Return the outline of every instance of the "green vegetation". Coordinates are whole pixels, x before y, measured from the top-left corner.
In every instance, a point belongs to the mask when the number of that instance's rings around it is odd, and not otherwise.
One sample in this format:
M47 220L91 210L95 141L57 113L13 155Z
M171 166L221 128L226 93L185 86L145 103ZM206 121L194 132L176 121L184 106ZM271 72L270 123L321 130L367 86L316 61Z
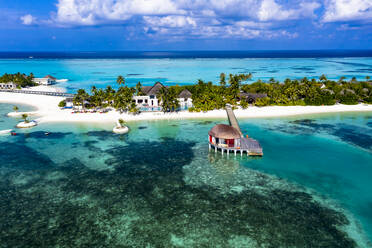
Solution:
M164 112L171 112L176 111L179 107L179 103L177 99L178 94L185 89L189 90L192 94L193 106L189 111L207 111L224 108L228 104L237 107L247 108L249 105L262 106L277 105L281 106L302 105L332 105L337 103L346 104L352 104L365 103L372 104L372 83L369 76L366 77L366 81L359 82L354 78L347 82L345 77L341 77L338 81L329 80L325 75L320 76L319 80L306 78L293 80L287 79L283 82L279 82L272 78L267 83L259 80L250 84L244 83L252 79L252 74L240 74L236 75L230 74L227 78L224 73L220 73L220 81L218 85L200 80L196 84L183 86L176 85L165 88L161 88L157 94L157 98L161 99L161 105ZM80 89L74 99L74 104L89 108L97 108L112 107L117 109L121 112L138 113L138 109L132 99L133 95L144 95L142 91L142 86L140 82L134 87L124 86L126 79L119 75L117 82L120 86L116 91L109 86L105 89L98 89L93 86L90 95L84 90Z
M34 76L31 72L29 75L19 73L13 74L5 74L0 77L0 83L5 83L14 82L12 83L16 84L17 88L21 88L30 86L34 86L38 85L31 80L35 77Z
M160 88L160 89L157 96L158 99L161 99L161 105L163 112L171 112L176 111L179 107L179 103L177 99L177 94L175 89L170 87L169 89L165 88Z
M62 108L66 107L66 100L63 100L59 102L58 107Z
M22 116L21 116L25 123L29 123L28 116L27 114L22 114Z
M118 122L120 126L120 127L124 127L124 126L126 123L121 117L118 121Z
M19 109L18 106L14 106L13 109L15 112L18 112Z

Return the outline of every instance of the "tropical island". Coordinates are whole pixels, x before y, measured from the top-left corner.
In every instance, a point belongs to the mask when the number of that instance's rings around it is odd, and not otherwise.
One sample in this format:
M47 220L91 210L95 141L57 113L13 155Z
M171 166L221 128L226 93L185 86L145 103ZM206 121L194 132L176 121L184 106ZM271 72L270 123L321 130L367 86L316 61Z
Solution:
M368 104L372 104L372 83L367 75L366 81L359 82L354 78L350 81L345 81L344 76L337 81L328 80L324 74L317 80L304 78L300 80L295 80L287 79L282 83L271 78L268 83L260 80L250 84L242 84L252 78L252 74L242 74L234 75L230 74L227 81L225 73L221 73L220 78L219 85L199 80L196 84L192 85L179 86L179 85L167 87L158 82L153 86L145 86L144 88L140 82L134 87L124 86L126 80L120 75L117 80L119 88L116 92L110 85L105 89L98 89L93 85L89 95L84 89L79 89L72 102L77 106L81 106L85 108L104 108L109 107L117 109L121 112L138 113L143 106L158 107L164 112L175 112L181 110L187 110L191 112L203 112L222 109L228 104L238 108L246 109L250 106L255 106L259 107L268 106L312 106L333 105L337 103L348 105L354 105L362 103ZM156 99L156 104L150 104L150 101L136 101L139 97L147 95L152 99ZM183 101L188 101L193 103L188 105L179 103ZM64 107L65 103L61 102L60 107Z
M327 79L323 74L318 80L305 78L292 80L287 78L283 83L271 78L268 82L261 81L251 82L252 74L225 75L221 72L218 83L206 82L199 80L195 85L178 85L166 86L157 81L153 86L143 86L140 82L134 87L128 87L124 76L118 76L116 82L117 87L109 86L103 89L92 86L90 92L80 89L70 97L26 94L22 93L14 94L17 90L8 91L2 89L0 102L28 104L39 108L31 114L39 117L38 122L70 121L75 122L110 122L115 123L119 118L126 121L150 119L209 118L221 118L225 117L224 107L228 105L232 106L238 118L267 117L336 112L361 111L372 111L372 83L368 75L364 81L358 81L354 78L348 81L343 76L337 81ZM23 78L23 74L17 73Z

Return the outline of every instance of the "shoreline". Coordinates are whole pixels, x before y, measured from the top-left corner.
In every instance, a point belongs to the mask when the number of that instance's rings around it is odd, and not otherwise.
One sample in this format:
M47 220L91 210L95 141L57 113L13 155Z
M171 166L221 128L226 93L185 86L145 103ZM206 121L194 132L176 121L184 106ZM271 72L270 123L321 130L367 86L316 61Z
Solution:
M36 121L40 123L61 122L96 123L115 123L120 117L127 121L156 120L198 119L208 118L226 118L226 110L216 110L205 112L194 112L182 111L177 113L145 112L138 115L122 114L116 111L112 111L103 114L97 113L86 113L72 114L72 109L66 109L62 110L58 107L58 103L64 99L64 97L37 95L14 93L0 92L0 103L11 104L21 104L33 106L37 109L29 112L34 116ZM372 112L372 105L361 104L355 105L342 105L341 104L328 106L278 106L256 107L249 107L246 109L236 109L234 112L237 118L259 118L282 117L287 117L300 115L319 114L350 112Z

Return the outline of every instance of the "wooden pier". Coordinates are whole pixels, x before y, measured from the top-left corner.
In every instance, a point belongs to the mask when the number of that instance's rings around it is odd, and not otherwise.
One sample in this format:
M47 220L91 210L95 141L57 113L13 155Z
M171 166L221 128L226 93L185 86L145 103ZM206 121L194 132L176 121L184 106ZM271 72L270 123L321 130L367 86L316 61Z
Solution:
M230 125L231 126L234 128L240 133L241 137L243 137L243 134L242 133L239 125L235 115L233 111L231 106L229 104L227 107L226 105L226 110L228 118Z
M72 97L76 96L74 94L58 92L54 92L40 91L22 90L10 90L0 89L0 92L17 93L42 95L51 96L68 97Z
M236 157L239 152L241 156L245 153L249 156L263 156L263 151L261 146L257 140L248 137L244 137L234 113L231 106L226 106L226 110L230 126L222 124L217 125L210 130L209 135L209 150L213 149L216 151L214 152L221 151L223 156L225 152L228 156L232 151Z

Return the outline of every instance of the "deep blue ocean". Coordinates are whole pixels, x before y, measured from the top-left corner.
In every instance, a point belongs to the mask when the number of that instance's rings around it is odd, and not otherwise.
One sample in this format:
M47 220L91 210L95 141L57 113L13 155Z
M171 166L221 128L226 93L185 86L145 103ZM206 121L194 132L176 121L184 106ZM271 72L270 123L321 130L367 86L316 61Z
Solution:
M208 151L207 133L216 123L227 123L226 119L128 122L131 132L126 135L114 135L112 129L114 124L45 123L29 130L17 130L18 136L0 136L0 247L343 247L372 247L372 210L372 112L319 115L308 115L285 118L239 119L242 132L260 141L264 151L263 158L224 156ZM340 76L363 78L372 72L371 51L310 51L306 52L278 51L256 52L208 52L126 53L34 53L0 54L0 73L24 72L42 76L49 74L70 80L66 83L56 84L73 92L80 88L90 89L93 84L100 87L115 86L116 75L124 75L131 86L140 81L149 86L157 80L169 85L195 83L199 78L217 83L219 73L253 73L254 79L316 77L324 74L337 80ZM0 130L13 128L19 120L7 117L6 113L12 111L13 104L0 104ZM19 106L21 111L33 110L27 106Z
M143 59L172 58L324 58L347 57L372 57L372 50L247 50L245 51L100 51L52 52L54 51L46 52L35 51L21 52L0 52L0 58L7 58L20 59L32 57L39 59L104 59L115 58L119 59L134 58Z

